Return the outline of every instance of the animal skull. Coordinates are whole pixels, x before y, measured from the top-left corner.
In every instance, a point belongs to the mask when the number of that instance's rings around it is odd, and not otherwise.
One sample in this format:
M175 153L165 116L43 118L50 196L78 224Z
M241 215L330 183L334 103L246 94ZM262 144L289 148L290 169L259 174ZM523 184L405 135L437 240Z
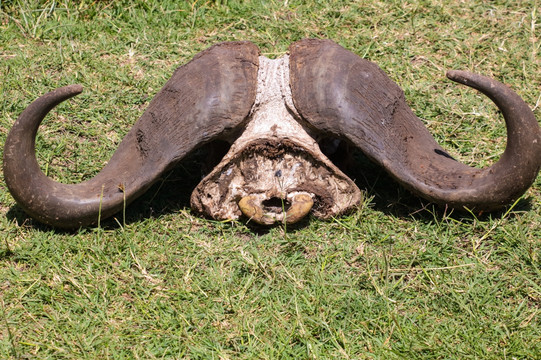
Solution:
M236 219L243 213L257 223L270 225L277 221L296 222L309 212L315 202L314 215L324 219L342 213L357 205L360 201L360 191L355 184L334 165L320 150L313 131L299 122L300 117L294 107L289 86L289 55L275 60L260 56L255 103L252 108L249 121L240 137L234 141L228 153L209 175L198 185L192 195L191 206L200 212L217 219ZM273 199L284 200L291 205L288 212L282 210L280 201L267 212L264 203Z
M361 197L358 187L322 153L317 141L323 138L335 138L357 147L391 174L399 183L420 196L436 203L460 209L464 207L490 211L506 205L522 195L534 181L541 166L541 130L532 112L520 97L506 86L492 79L461 71L450 71L447 75L450 79L478 89L492 99L504 114L508 132L508 143L505 151L498 162L486 169L471 168L456 161L440 147L407 105L402 90L375 64L360 58L331 41L308 39L291 44L288 55L272 61L260 55L256 46L248 42L220 43L197 55L191 62L178 68L124 139L110 161L96 177L79 184L59 184L42 173L35 158L35 136L40 123L53 106L83 91L79 85L73 85L55 90L37 99L18 118L6 140L4 155L4 172L7 185L16 200L31 216L50 225L70 228L88 225L117 212L144 192L168 170L197 148L214 140L225 140L232 145L220 163L205 177L192 193L191 202L194 209L215 219L235 219L243 215L263 225L278 221L291 223L302 219L308 212L325 219L345 212L358 204Z

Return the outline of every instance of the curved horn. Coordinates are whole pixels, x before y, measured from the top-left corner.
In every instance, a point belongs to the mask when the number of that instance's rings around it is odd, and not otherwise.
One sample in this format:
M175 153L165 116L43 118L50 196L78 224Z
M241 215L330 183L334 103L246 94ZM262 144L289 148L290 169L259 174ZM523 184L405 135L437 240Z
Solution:
M503 113L507 127L507 146L499 161L486 169L473 168L456 161L439 146L420 120L407 105L402 90L375 64L363 59L329 40L303 40L290 46L290 82L295 107L306 121L319 130L348 140L358 147L367 155L382 166L397 180L413 192L431 201L457 208L467 207L478 210L493 210L501 207L520 197L534 181L541 166L541 130L531 110L519 96L506 86L489 78L460 71L449 71L448 78L478 89L491 98Z
M168 169L195 148L242 124L249 113L255 98L259 50L254 44L247 42L218 44L200 53L189 63L178 68L172 77L149 104L148 108L125 137L107 165L93 178L79 184L64 184L53 181L40 170L35 154L35 137L40 123L50 110L63 101L81 92L83 87L76 85L60 88L37 99L20 115L7 137L4 152L4 174L7 185L14 198L27 213L42 222L58 227L73 228L96 223L100 215L102 219L116 213L146 190Z

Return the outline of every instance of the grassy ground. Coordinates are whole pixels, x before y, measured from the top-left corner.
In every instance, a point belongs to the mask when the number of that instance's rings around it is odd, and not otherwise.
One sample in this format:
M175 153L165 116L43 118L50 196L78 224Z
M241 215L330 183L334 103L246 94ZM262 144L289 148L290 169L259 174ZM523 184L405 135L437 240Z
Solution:
M353 214L326 222L310 219L299 226L261 230L238 222L221 223L198 218L189 210L188 195L200 176L200 160L195 155L127 209L125 220L120 216L97 227L67 233L46 227L23 215L0 178L0 358L133 359L294 359L541 359L541 176L516 206L491 215L449 213L426 204L401 189L378 168L366 163L354 171L367 200ZM479 167L493 163L505 147L505 130L501 117L489 100L444 78L445 69L464 69L491 75L514 88L541 119L541 16L537 1L336 1L322 0L307 4L297 1L37 1L0 1L0 145L18 115L30 101L53 88L74 83L83 84L86 92L52 112L38 133L37 152L43 170L61 182L79 182L99 172L131 125L177 66L217 41L246 39L255 42L269 58L283 54L291 42L306 37L331 38L363 57L377 62L404 90L410 104L441 144L462 161Z

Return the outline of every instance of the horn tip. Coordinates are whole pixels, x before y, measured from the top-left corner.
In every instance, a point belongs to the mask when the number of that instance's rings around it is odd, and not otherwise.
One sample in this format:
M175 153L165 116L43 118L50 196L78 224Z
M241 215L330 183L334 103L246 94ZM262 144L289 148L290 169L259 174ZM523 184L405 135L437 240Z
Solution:
M448 78L453 81L465 84L471 76L472 74L468 72L459 70L450 70L446 72L447 79Z
M69 85L64 88L69 91L71 93L76 94L80 94L83 90L83 86L79 84L72 84L74 85Z

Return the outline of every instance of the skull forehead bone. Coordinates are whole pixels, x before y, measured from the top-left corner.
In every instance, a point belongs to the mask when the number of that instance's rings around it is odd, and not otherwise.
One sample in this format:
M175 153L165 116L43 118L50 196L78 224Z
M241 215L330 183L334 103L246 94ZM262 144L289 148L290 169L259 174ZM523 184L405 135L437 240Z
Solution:
M450 79L474 88L488 96L500 109L507 126L507 146L499 161L486 168L470 167L455 160L440 146L409 107L402 90L375 64L360 57L329 40L306 39L291 44L288 55L274 61L261 57L257 46L249 42L231 42L218 44L196 55L193 60L177 69L124 138L106 166L93 178L78 184L63 184L50 179L41 170L35 156L35 137L41 122L52 108L83 91L80 85L65 86L39 97L23 111L8 134L4 149L4 178L13 197L27 213L41 222L57 227L72 228L93 224L120 211L197 148L215 140L230 140L231 148L220 163L197 187L192 195L192 207L206 214L218 218L236 218L242 213L258 222L296 221L311 210L314 215L327 217L346 211L360 201L360 190L322 154L315 140L321 138L337 138L358 149L388 172L398 183L424 199L450 208L489 211L498 209L516 200L532 185L541 167L541 129L530 108L513 90L494 79L462 71L449 71L447 75ZM289 209L277 210L276 200L289 204Z

